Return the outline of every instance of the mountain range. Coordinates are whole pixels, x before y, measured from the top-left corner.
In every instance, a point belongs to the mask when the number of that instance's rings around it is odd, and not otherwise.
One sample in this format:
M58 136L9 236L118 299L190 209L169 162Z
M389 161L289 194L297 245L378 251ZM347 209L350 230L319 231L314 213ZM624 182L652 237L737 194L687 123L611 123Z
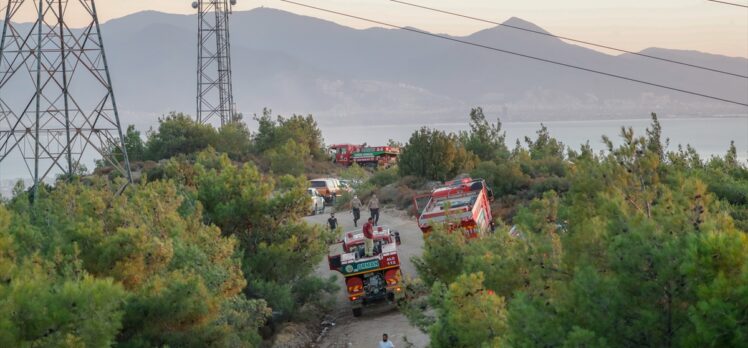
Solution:
M411 123L464 122L471 106L483 106L487 113L507 121L638 118L657 112L666 117L746 115L745 107L611 78L425 36L399 29L374 28L358 30L319 19L267 8L260 8L236 13L231 16L232 57L234 92L238 110L246 115L260 113L265 106L280 114L313 114L321 124ZM196 15L178 15L147 11L105 22L102 28L116 95L124 122L146 127L155 123L158 116L172 110L194 114L196 87ZM748 103L748 80L652 60L629 54L606 54L552 37L536 35L498 25L458 39L629 77ZM650 48L641 53L748 75L748 59L690 51ZM540 31L544 29L518 18L510 18L505 24Z

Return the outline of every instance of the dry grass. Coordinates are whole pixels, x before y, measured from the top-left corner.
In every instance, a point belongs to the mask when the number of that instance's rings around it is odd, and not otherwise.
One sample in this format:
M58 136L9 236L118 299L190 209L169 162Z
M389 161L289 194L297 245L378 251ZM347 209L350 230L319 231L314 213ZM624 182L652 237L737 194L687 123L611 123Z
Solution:
M404 210L410 212L413 207L413 197L419 192L400 181L396 183L388 185L378 190L380 202L383 204L389 204L393 205L398 209Z
M304 171L309 179L313 179L327 177L338 177L345 168L330 161L306 161Z

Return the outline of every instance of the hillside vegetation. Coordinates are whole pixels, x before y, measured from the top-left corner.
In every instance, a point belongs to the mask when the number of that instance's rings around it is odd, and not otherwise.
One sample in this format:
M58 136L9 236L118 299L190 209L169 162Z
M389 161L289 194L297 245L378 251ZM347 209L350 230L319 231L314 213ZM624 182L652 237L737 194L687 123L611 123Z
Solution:
M746 232L748 200L748 169L738 161L734 145L724 157L701 160L693 148L668 151L655 115L645 135L637 136L629 129L622 129L620 147L604 137L608 150L595 155L587 145L578 150L567 150L542 128L535 137L508 153L501 137L500 124L490 125L474 109L471 132L457 136L446 136L451 144L443 147L445 135L426 129L414 134L404 152L401 173L442 180L442 173L418 165L418 160L408 154L415 149L426 148L448 154L466 151L472 159L464 162L458 171L486 178L497 194L498 230L483 239L467 242L459 235L437 230L426 239L424 254L417 262L420 280L410 286L413 298L405 309L413 321L430 334L433 347L633 347L741 347L748 339L748 236Z
M420 277L409 284L409 300L401 307L415 324L430 334L432 347L630 347L739 347L748 341L748 172L732 145L725 156L703 160L689 147L669 151L656 116L643 136L622 128L620 146L603 137L608 149L596 154L587 146L570 150L553 138L545 127L509 149L500 122L490 123L479 107L470 113L471 130L454 135L423 127L404 145L399 166L370 172L355 166L342 170L329 163L318 126L312 116L272 117L268 109L260 116L258 132L250 132L239 119L219 129L194 123L187 115L172 113L144 138L131 127L125 136L129 156L139 171L138 182L117 194L124 180L102 167L96 170L102 175L64 178L51 187L41 187L36 198L18 186L13 198L0 203L0 346L6 347L256 347L272 333L273 326L284 321L307 321L325 311L335 282L312 275L335 236L327 230L301 221L308 209L307 176L336 174L354 181L362 199L377 191L383 203L409 209L413 193L463 174L485 178L496 194L493 204L496 232L469 243L458 235L436 229L426 240L423 255L415 261ZM346 196L338 200L338 208L346 209Z
M232 123L219 129L196 124L187 115L173 114L162 119L158 130L151 132L145 142L131 127L126 136L127 149L133 161L158 160L162 162L141 174L140 182L116 194L124 180L102 176L75 178L70 182L61 181L52 187L41 188L35 201L20 185L12 199L0 205L0 347L42 346L47 347L255 347L261 343L260 329L270 322L309 320L326 307L323 294L338 289L332 281L313 276L313 268L321 261L333 236L328 230L302 222L309 208L306 179L298 172L324 154L319 130L311 117L271 118L268 110L260 119L263 128L251 135L242 123ZM304 149L300 152L284 150L289 146Z

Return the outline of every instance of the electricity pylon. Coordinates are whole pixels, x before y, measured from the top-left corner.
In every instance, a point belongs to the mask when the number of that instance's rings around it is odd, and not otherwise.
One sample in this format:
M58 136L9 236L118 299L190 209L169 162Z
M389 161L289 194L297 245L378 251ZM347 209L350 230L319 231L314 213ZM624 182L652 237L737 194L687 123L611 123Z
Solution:
M230 39L229 16L232 11L232 6L236 4L236 0L199 0L192 3L193 8L198 9L198 54L197 77L197 122L203 124L210 123L215 118L219 118L221 126L232 121L235 113L235 105L233 99L230 46Z
M7 166L11 157L20 155L33 180L35 194L39 185L51 174L72 175L79 173L83 161L91 161L97 152L104 164L112 167L131 181L131 174L99 24L94 0L7 0L4 9L4 18L0 43L0 165ZM66 21L66 15L85 20L83 28L72 29ZM20 24L32 14L35 19L32 23Z

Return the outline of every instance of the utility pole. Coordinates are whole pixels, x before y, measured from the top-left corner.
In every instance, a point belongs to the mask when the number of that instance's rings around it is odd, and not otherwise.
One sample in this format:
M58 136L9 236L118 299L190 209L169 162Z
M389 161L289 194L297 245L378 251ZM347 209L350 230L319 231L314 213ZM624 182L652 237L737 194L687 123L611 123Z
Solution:
M235 116L235 106L233 98L231 64L229 16L232 12L232 7L236 4L236 0L199 0L192 3L192 7L198 10L198 53L197 76L197 111L196 118L198 123L207 124L218 118L221 126L234 120Z
M3 18L2 36L0 40L0 166L7 166L9 158L19 154L33 180L33 190L35 195L40 184L51 175L60 174L70 176L80 173L83 160L93 160L90 156L98 153L105 165L111 166L131 182L131 173L96 9L95 0L7 0ZM82 28L71 28L65 17L85 18ZM23 24L23 13L36 13L35 22Z

